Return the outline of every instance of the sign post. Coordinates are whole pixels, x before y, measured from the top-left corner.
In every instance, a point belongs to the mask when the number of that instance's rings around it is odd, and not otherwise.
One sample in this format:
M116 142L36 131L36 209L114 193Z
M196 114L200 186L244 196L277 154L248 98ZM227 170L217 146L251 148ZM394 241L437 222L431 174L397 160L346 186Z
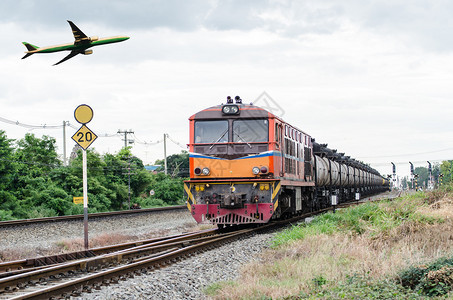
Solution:
M90 106L83 104L78 106L75 110L74 114L76 121L83 125L81 127L71 138L82 148L83 167L83 195L84 217L84 245L85 249L89 249L88 236L88 206L87 183L87 161L86 150L94 141L97 137L85 124L89 123L93 117L93 111Z

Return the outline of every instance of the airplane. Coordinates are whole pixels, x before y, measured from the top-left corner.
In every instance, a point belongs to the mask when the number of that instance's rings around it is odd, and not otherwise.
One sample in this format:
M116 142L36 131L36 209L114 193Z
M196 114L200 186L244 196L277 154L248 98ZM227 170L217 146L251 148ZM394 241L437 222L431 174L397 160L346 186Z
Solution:
M90 48L96 46L113 43L121 42L130 38L126 36L117 36L99 39L97 36L88 37L71 21L67 20L72 30L75 39L74 43L71 43L53 46L45 47L38 47L27 42L23 42L28 51L24 52L27 54L21 59L24 59L36 53L51 53L61 51L71 51L70 54L65 57L54 65L57 65L79 54L88 55L93 53L93 50L87 50Z

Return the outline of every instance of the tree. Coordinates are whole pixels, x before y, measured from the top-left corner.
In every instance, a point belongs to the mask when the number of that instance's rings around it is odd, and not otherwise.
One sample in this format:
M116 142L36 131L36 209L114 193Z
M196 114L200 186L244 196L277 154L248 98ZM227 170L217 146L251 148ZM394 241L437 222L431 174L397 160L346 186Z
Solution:
M428 168L422 167L416 167L413 173L418 175L418 178L416 178L417 184L419 188L426 188L429 175Z
M163 173L160 173L152 175L152 181L147 189L154 190L155 194L153 197L159 199L163 200L167 204L178 204L182 203L184 186L183 188L183 180L179 178L173 178L170 176Z
M73 214L82 212L82 207L73 203L71 197L83 195L82 178L82 158L81 150L68 166L63 166L57 155L55 139L45 136L38 138L31 134L26 134L24 138L18 141L14 150L14 141L7 138L4 131L0 131L0 220ZM131 198L131 203L156 200L152 205L173 203L180 200L182 193L182 180L166 176L156 179L149 173L145 169L142 161L133 155L129 146L115 154L109 154L101 155L93 149L87 150L88 190L89 212L107 211L128 208L128 186L130 182ZM167 202L153 198L146 198L152 188L156 189L158 195ZM177 161L178 166L183 165Z
M167 157L167 172L173 177L180 177L185 178L189 177L189 153L184 150L179 154L174 154ZM164 171L164 159L155 161L155 165L159 165L162 166L158 168L157 171Z
M122 163L123 168L122 172L123 174L122 176L123 182L129 186L129 179L130 181L130 186L132 194L131 197L139 197L141 194L146 193L146 189L151 182L151 174L145 170L144 165L142 160L137 157L132 155L131 151L131 147L127 147L120 150L116 156Z
M0 191L7 191L12 183L16 170L15 164L13 163L14 157L13 158L14 150L11 145L14 140L8 139L4 131L0 130Z
M447 161L443 161L441 165L440 166L440 171L442 175L443 173L443 183L451 182L452 181L453 169L453 160L449 160Z
M55 139L44 135L41 139L34 136L34 134L27 133L24 138L17 142L17 148L14 155L16 160L20 162L20 171L22 175L30 175L34 177L41 176L44 174L48 174L53 168L61 166L61 162L58 158L58 155L56 151L56 141Z

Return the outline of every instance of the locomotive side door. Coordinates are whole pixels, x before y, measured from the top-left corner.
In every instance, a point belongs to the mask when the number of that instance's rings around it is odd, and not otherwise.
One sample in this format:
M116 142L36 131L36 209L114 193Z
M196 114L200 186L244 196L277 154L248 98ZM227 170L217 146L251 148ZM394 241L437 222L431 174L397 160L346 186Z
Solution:
M280 163L281 168L280 172L280 176L282 176L284 175L285 165L284 152L285 154L285 145L283 137L283 127L282 123L279 123L278 126L278 137L280 145L281 159L281 165Z

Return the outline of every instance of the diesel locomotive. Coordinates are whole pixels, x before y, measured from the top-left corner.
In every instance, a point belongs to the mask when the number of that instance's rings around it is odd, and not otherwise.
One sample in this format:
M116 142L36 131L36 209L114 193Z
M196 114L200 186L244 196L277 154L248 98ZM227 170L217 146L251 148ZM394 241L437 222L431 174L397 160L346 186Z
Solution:
M390 182L369 166L333 149L329 149L326 144L319 144L308 134L268 111L252 104L243 104L241 98L236 96L234 104L231 97L227 97L227 103L202 110L190 117L190 141L189 145L190 179L184 182L184 191L189 211L198 223L216 224L220 227L227 225L254 223L266 223L275 218L281 218L316 210L387 190Z

